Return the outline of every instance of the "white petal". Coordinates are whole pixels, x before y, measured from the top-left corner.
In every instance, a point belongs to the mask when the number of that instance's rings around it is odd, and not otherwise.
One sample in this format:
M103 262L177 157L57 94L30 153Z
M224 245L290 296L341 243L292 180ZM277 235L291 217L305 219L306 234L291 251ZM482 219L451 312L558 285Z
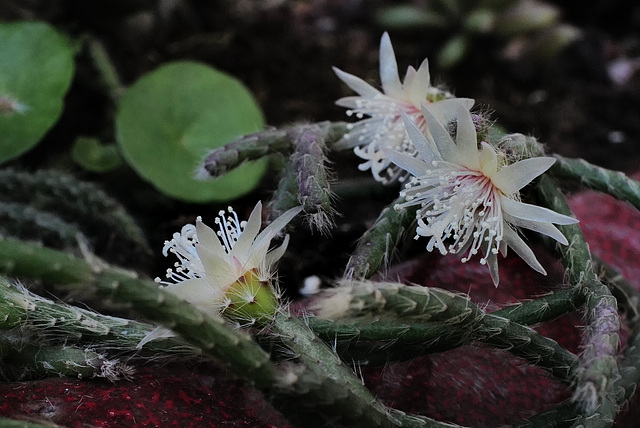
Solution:
M482 149L479 153L479 161L482 173L486 176L491 177L496 173L498 163L497 162L497 155L495 150L492 146L487 143L483 141L481 143Z
M503 213L505 221L518 227L524 228L543 234L552 238L564 245L568 245L568 242L566 238L553 224L545 222L540 222L525 220L519 218L513 217L506 213Z
M506 225L505 224L503 238L506 242L508 246L512 248L529 266L541 274L546 275L546 271L538 261L533 252L525 242L519 237L515 231Z
M523 203L504 196L502 196L501 199L502 208L505 213L517 218L524 220L539 222L553 223L561 225L565 225L578 223L579 221L575 218L560 214L556 212L546 208L530 204Z
M408 66L406 71L405 76L402 82L403 88L405 94L409 93L410 90L417 73L415 68L412 66Z
M232 281L239 275L234 265L229 262L232 259L230 255L225 255L224 257L220 257L201 245L197 245L196 250L201 263L202 263L204 271L201 275L205 275L220 284L220 287L223 287L225 282Z
M161 326L157 327L146 335L138 344L135 349L140 349L147 343L155 339L173 337L177 335L171 331L171 330Z
M474 100L467 98L450 98L428 104L430 111L439 122L443 124L448 124L456 119L458 112L458 106L463 105L466 110L470 110L474 104Z
M352 109L357 108L356 103L361 100L365 97L359 96L347 96L349 97L345 97L338 99L335 103L336 105L347 108Z
M271 240L274 237L299 213L302 211L302 207L296 207L288 210L268 225L256 238L254 242L254 247L265 246L265 240L266 242L266 247L268 247Z
M434 160L442 160L442 157L439 152L433 141L429 141L422 132L409 117L406 113L402 113L402 116L406 131L409 137L416 148L421 159L426 162L431 162Z
M240 255L247 254L250 250L252 245L260 230L261 225L262 205L261 201L258 202L252 211L245 225L245 227L238 240L235 244L231 254L241 259L246 259L246 257L240 257Z
M435 143L441 156L445 161L456 162L458 157L456 145L447 130L442 123L439 122L432 112L430 107L423 103L421 106L423 114L426 120L428 132L432 137Z
M203 304L220 300L224 294L222 288L230 284L222 284L218 287L213 285L206 278L193 278L165 287L165 290L171 293L189 303L201 305Z
M490 252L490 254L486 256L487 264L489 268L490 274L495 287L499 286L499 272L497 254Z
M456 142L460 156L461 165L473 170L476 171L480 169L480 165L478 155L478 146L476 130L471 115L464 105L459 104L457 108L457 123Z
M381 38L380 49L380 76L383 89L386 94L396 98L401 98L403 94L402 87L399 76L397 64L395 56L388 33L386 31Z
M514 194L552 166L556 160L550 157L536 157L522 160L501 168L492 178L493 183L504 193L508 195Z
M382 149L385 154L394 164L407 171L412 175L418 177L425 175L426 171L428 170L430 165L426 163L421 159L416 158L396 151L384 148Z
M412 104L417 107L422 103L426 102L426 98L430 87L431 87L430 80L429 64L426 58L422 63L409 83L407 83L406 78L404 83L406 92Z
M283 242L279 247L275 248L268 252L265 258L267 267L271 266L281 258L284 254L288 245L290 237L287 233L284 238Z
M196 232L198 239L199 244L208 249L212 253L217 256L222 258L227 254L218 236L214 230L198 219L196 222Z
M381 93L375 88L367 83L363 80L358 77L351 74L345 72L333 66L334 71L339 78L353 90L362 96L366 98L372 98Z

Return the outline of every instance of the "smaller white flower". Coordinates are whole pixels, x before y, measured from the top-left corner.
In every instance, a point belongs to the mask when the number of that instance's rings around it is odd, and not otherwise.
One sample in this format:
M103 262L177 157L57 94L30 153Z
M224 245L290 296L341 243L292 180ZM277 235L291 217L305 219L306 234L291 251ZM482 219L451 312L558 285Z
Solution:
M450 93L431 86L428 59L424 60L417 70L409 65L403 83L399 77L397 63L389 35L385 32L382 37L380 45L380 74L383 93L359 78L334 67L333 69L339 78L359 95L339 99L336 104L348 108L347 115L355 115L360 121L349 125L350 131L337 146L341 148L354 148L355 154L366 161L358 166L363 171L370 169L375 179L385 184L406 178L406 173L400 168L390 162L383 149L391 149L413 156L417 153L413 144L407 136L402 119L402 114L409 116L416 126L424 132L427 126L420 109L421 103L433 103L434 113L446 122L450 121L456 104L462 102L470 109L474 100L466 99L455 99Z
M421 236L428 237L427 251L437 249L444 255L450 253L466 253L462 263L481 252L480 264L488 264L494 284L498 286L499 278L497 253L506 256L508 247L512 248L529 266L543 274L547 274L525 241L518 235L517 227L529 229L546 235L565 245L569 244L567 239L552 223L563 225L578 223L576 219L555 212L549 209L521 202L519 191L554 164L555 159L547 157L527 158L505 166L501 163L494 147L483 141L478 144L476 131L471 115L463 104L457 107L457 127L454 141L443 123L433 115L430 106L422 105L422 112L429 126L425 133L414 124L408 116L404 119L407 131L418 152L417 158L386 149L390 160L407 171L413 176L401 194L406 201L395 208L418 205L416 239Z
M205 312L218 314L230 310L236 319L246 317L246 322L250 324L256 321L256 317L272 314L275 310L277 292L272 284L273 266L285 252L289 239L287 234L279 247L270 250L271 240L301 211L301 206L288 210L260 232L262 204L258 201L247 222L240 222L235 212L230 206L227 213L221 211L215 221L218 231L206 226L198 216L195 225L186 224L179 233L175 233L170 241L166 241L163 250L165 256L172 252L178 259L174 268L167 270L166 281L156 277L156 282L163 285L165 290L177 296ZM171 331L160 326L144 338L138 346L156 338L172 336Z

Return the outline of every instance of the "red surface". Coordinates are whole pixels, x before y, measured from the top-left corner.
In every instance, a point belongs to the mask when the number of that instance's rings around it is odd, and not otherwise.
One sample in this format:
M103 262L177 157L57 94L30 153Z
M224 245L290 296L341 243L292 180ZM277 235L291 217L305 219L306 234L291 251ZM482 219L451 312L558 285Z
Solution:
M139 368L133 382L125 381L114 383L96 380L51 379L21 384L0 384L0 415L52 421L70 427L92 426L101 427L283 427L287 424L255 391L227 375L224 371L208 366L182 365ZM563 384L507 352L480 346L467 346L403 363L390 364L381 369L367 369L364 374L367 384L382 401L400 409L475 427L511 424L553 406L570 395ZM501 284L495 289L485 268L474 263L461 264L455 257L436 257L428 255L400 266L395 273L408 280L425 285L446 288L469 294L474 301L489 310L547 292L562 283L562 269L538 251L539 259L549 273L548 278L537 274L516 257L500 261ZM571 203L593 252L622 271L636 287L640 287L640 214L628 205L596 193L584 192L572 198ZM539 331L553 338L574 352L579 352L581 314L575 313L537 327Z

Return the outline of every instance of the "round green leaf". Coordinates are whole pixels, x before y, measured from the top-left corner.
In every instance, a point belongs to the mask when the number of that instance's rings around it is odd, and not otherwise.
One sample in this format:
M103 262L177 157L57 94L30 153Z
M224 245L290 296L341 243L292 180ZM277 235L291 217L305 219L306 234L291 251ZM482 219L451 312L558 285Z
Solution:
M116 119L117 138L125 158L138 174L168 195L178 199L194 202L224 201L236 198L254 189L258 184L267 167L267 159L248 163L213 181L198 181L193 178L197 168L202 162L207 153L232 141L242 135L258 131L263 127L263 117L260 109L250 92L235 78L202 64L187 62L179 62L166 65L140 78L124 95L119 106Z
M26 22L0 24L0 163L18 156L36 145L58 119L62 111L64 98L72 79L74 70L73 51L68 41L54 29L45 23Z

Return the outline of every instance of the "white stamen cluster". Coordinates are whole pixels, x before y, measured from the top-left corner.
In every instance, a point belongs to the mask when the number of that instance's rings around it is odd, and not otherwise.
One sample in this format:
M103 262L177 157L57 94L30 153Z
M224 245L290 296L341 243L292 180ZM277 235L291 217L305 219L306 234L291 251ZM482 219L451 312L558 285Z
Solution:
M568 241L552 223L563 225L577 223L575 219L538 206L522 203L519 191L553 164L556 159L545 157L525 158L506 165L506 156L500 156L494 147L483 141L478 142L473 118L465 105L458 105L455 110L439 117L453 117L456 130L449 130L449 122L438 118L433 109L436 104L422 105L422 113L427 124L426 131L415 125L408 116L404 115L404 124L417 152L417 157L396 151L384 149L391 161L408 172L412 177L401 192L406 202L396 205L397 209L418 205L416 217L418 222L415 238L424 237L430 238L426 248L429 252L437 249L443 254L466 253L461 262L468 262L474 255L481 254L480 263L488 266L495 285L499 283L498 264L498 253L506 257L508 247L512 248L529 266L541 273L547 274L525 241L518 235L517 228L526 228L546 235L565 245Z
M371 170L375 179L385 184L405 180L408 174L401 168L393 164L387 156L385 150L394 150L415 157L417 152L411 140L407 135L402 119L402 115L407 115L419 129L426 133L426 123L421 113L421 102L433 105L436 110L440 109L443 114L451 110L452 100L463 103L471 108L472 100L456 99L448 92L431 86L427 59L426 58L417 70L412 67L408 67L404 80L400 81L395 55L388 34L384 32L380 45L380 74L383 92L373 87L358 77L334 68L338 77L360 95L343 98L337 101L338 105L348 108L347 115L356 117L359 121L347 126L351 130L336 147L353 148L356 155L366 161L358 165L361 171Z
M228 308L236 296L243 304L254 303L261 283L273 289L269 293L277 297L275 286L271 281L273 274L273 265L283 255L288 243L288 234L279 248L269 249L272 239L301 211L300 207L288 210L260 232L262 204L258 201L247 222L240 222L234 210L229 206L228 212L220 211L215 223L219 229L215 231L203 223L201 217L197 218L196 225L187 224L163 246L163 255L175 254L178 259L173 269L167 269L166 282L157 277L155 281L165 286L168 291L206 312L219 313ZM142 340L138 347L151 340L172 335L169 330L159 327Z
M460 170L442 161L440 168L427 173L418 179L413 176L400 195L406 198L407 203L398 206L407 206L418 197L423 202L417 212L418 224L416 232L418 236L431 237L426 248L429 252L438 249L442 255L459 253L467 251L468 255L462 258L463 264L482 250L496 255L504 234L503 224L500 220L500 200L490 180L479 172ZM479 262L483 265L487 263L486 257L482 257Z

